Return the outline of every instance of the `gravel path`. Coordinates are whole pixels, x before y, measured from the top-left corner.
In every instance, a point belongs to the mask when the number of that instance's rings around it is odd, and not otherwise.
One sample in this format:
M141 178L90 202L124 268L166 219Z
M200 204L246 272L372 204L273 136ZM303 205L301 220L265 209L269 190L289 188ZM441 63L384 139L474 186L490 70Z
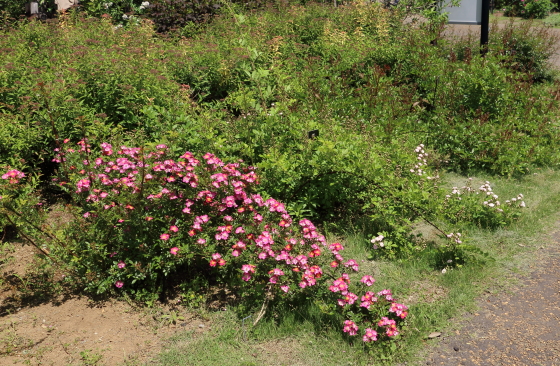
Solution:
M460 330L448 335L443 334L437 346L423 363L427 365L437 365L454 366L458 365L473 366L515 365L524 366L545 366L560 365L560 231L553 235L553 244L544 250L552 252L551 256L543 260L530 275L521 278L522 285L514 287L511 293L501 293L480 299L477 313L467 315L466 320L461 321L464 326Z

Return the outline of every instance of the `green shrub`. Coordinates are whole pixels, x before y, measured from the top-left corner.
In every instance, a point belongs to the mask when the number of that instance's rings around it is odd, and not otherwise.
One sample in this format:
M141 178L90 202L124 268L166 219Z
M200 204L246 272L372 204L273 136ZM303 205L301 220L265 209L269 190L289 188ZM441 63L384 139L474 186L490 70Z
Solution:
M0 0L0 11L4 11L10 17L16 19L26 14L26 4L29 2L26 0Z
M212 23L189 27L190 38L158 37L148 21L116 28L109 18L81 20L75 12L51 23L22 23L0 38L1 65L0 82L0 166L18 166L26 172L41 169L44 181L56 169L51 152L65 135L74 141L90 136L100 139L120 135L126 141L164 142L176 153L217 151L231 161L241 159L258 168L263 183L256 190L284 201L298 219L307 217L323 222L334 230L344 230L348 223L367 219L368 235L393 235L388 255L408 255L417 243L408 236L413 223L425 217L438 217L436 206L441 193L431 179L447 169L461 171L484 170L495 174L514 175L524 174L531 166L559 164L555 87L546 76L546 61L552 39L549 33L524 25L493 32L487 55L481 59L475 45L439 43L436 47L425 40L434 38L433 28L403 28L402 11L389 11L375 4L353 4L336 8L315 4L305 7L297 5L216 17ZM409 172L416 158L412 151L423 142L433 153L422 177ZM319 130L318 138L309 138L308 131ZM532 63L518 61L534 59Z
M551 10L556 6L549 0L516 0L511 4L504 7L504 16L517 16L521 17L525 19L543 19L547 17Z

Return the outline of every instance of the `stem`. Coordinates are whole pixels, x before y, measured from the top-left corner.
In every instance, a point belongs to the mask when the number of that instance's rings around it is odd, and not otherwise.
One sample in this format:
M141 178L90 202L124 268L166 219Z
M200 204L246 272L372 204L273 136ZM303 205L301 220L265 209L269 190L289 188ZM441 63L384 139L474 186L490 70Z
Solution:
M272 294L270 288L271 287L269 287L264 301L260 311L257 317L253 323L253 326L256 326L257 324L262 318L265 315L268 305L270 299Z
M9 215L5 214L5 216L11 224L15 227L16 231L34 246L40 251L47 257L55 263L58 263L55 259L51 257L49 253L42 248L37 244L29 237L19 229L19 228L13 221Z
M16 215L23 220L29 225L48 236L51 239L58 242L62 247L66 248L66 245L55 236L42 228L39 227L32 223L28 220L22 215L13 209L9 207L5 206L6 210L7 209Z

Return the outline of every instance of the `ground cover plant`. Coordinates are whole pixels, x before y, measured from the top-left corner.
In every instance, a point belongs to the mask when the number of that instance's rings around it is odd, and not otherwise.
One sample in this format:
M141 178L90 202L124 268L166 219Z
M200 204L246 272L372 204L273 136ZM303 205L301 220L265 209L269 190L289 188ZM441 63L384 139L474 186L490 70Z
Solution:
M323 4L275 6L249 13L225 5L212 21L192 24L158 36L152 22L139 18L133 22L115 23L110 17L86 18L74 11L48 23L32 21L16 23L1 33L0 98L0 223L5 231L15 230L65 273L66 281L92 294L126 296L151 304L177 295L187 303L202 292L210 301L216 292L229 295L238 317L253 316L252 336L289 329L299 320L286 316L294 308L325 331L317 334L353 344L357 334L367 346L361 349L382 357L398 357L417 320L409 320L407 306L378 282L372 290L374 272L351 273L380 261L422 260L424 270L465 274L495 261L488 250L470 242L464 230L499 230L516 224L526 207L523 192L496 193L493 182L499 176L519 178L536 167L558 166L557 84L545 64L556 40L547 30L511 25L493 33L485 58L470 41L448 42L440 38L441 26L437 21L404 23L406 8L387 9L380 4L353 3L335 9ZM63 201L72 220L51 230L45 224L52 203ZM492 175L476 184L468 180L446 187L447 171ZM335 237L348 235L348 227L360 228L359 239L345 244ZM428 237L420 235L422 225L430 228Z

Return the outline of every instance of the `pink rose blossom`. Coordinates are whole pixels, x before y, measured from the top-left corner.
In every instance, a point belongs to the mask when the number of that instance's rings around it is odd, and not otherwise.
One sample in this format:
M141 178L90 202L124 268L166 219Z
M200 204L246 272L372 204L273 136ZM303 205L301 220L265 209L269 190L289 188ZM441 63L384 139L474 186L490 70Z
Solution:
M375 280L372 276L366 275L365 276L364 275L360 281L361 282L367 285L368 286L372 286L375 281Z
M352 336L356 335L358 330L358 327L353 321L349 320L345 320L344 323L343 332L347 333Z
M366 342L376 341L377 339L377 335L378 335L376 331L369 328L367 328L363 337L363 341Z

